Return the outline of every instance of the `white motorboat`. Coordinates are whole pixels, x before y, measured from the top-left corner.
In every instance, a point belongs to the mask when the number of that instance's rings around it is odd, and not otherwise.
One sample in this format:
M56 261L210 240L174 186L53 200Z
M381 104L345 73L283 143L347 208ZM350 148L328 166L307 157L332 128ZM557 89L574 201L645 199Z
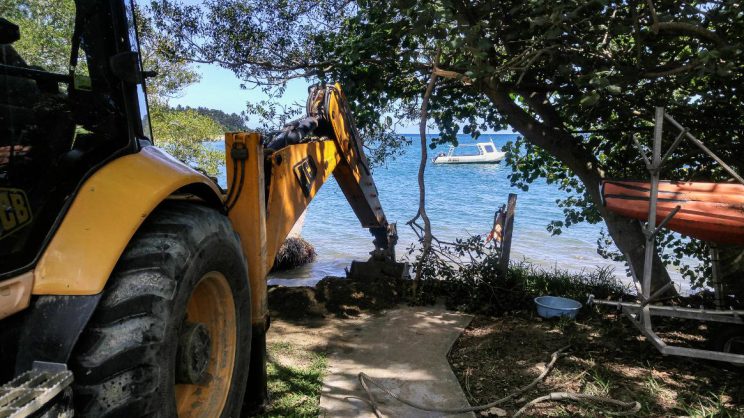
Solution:
M474 144L461 144L457 146L450 146L447 153L441 153L433 159L433 163L438 164L453 164L476 163L497 163L505 158L506 153L498 150L491 140L488 142L481 142Z

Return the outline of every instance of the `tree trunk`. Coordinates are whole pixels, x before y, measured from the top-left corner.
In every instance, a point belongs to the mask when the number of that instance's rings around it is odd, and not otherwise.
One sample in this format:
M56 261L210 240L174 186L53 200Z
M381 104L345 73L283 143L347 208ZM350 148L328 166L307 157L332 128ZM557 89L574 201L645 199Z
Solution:
M426 194L424 173L428 159L427 149L426 126L428 118L428 104L437 79L436 71L432 71L423 96L421 105L419 131L420 135L421 158L418 173L419 201L419 206L417 214L412 220L413 221L420 216L424 222L423 243L423 248L420 262L417 264L415 276L412 287L412 293L414 298L416 298L423 271L423 266L426 262L431 251L432 238L431 224L426 211L426 207L425 198ZM435 60L435 69L436 63L438 56Z
M493 83L487 83L480 86L499 112L505 117L508 124L520 133L530 143L541 148L569 167L582 182L586 189L586 193L600 213L606 224L610 235L618 248L624 255L636 274L636 279L641 280L644 262L645 238L639 222L613 214L601 204L600 191L600 183L604 176L594 155L582 147L580 143L563 127L560 117L545 98L538 95L524 96L525 101L541 120L536 119L515 103L506 91L500 89L498 85ZM653 291L672 281L657 252L654 261L651 287ZM667 294L677 293L671 288Z
M591 200L598 209L616 246L624 254L634 273L637 280L642 280L645 257L645 238L640 223L636 220L617 215L609 211L601 204L600 191L601 176L593 172L589 179L584 176L579 176L586 187ZM654 263L652 272L651 289L652 293L668 283L671 279L657 251L654 255ZM676 294L676 290L672 288L664 294L671 296Z

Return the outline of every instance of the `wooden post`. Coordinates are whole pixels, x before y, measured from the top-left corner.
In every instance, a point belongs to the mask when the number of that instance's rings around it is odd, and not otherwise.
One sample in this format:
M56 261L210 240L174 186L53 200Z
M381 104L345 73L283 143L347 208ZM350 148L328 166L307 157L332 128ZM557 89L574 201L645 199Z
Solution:
M501 246L500 264L499 268L503 276L501 277L506 277L508 269L510 257L510 253L515 212L516 207L517 195L513 193L509 193L504 224L503 235Z

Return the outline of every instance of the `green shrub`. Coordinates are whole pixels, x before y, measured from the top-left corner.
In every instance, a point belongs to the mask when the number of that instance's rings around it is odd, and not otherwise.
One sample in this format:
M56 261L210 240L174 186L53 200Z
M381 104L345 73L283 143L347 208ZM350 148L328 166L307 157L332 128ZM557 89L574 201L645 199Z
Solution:
M524 261L510 264L506 277L499 271L499 249L491 244L485 243L481 237L475 236L449 243L439 242L426 260L421 260L421 251L412 247L410 254L417 253L416 263L423 263L422 282L414 302L423 303L429 302L442 295L448 308L467 312L498 316L508 312L534 309L533 299L538 296L547 295L562 296L584 302L588 294L592 294L599 298L618 297L626 294L630 291L629 287L621 283L610 268L598 268L592 271L571 272L559 269L547 270Z

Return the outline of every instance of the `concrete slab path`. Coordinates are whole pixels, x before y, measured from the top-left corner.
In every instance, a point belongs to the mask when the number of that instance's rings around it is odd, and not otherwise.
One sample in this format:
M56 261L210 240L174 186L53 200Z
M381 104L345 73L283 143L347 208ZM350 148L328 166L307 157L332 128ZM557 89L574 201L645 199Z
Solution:
M471 320L471 316L446 310L441 306L428 307L402 307L371 317L351 327L340 337L329 343L328 351L329 371L324 381L320 402L324 417L375 417L369 406L359 398L367 398L356 377L360 371L379 381L397 395L412 401L436 407L455 408L468 406L467 400L447 360L446 356L452 345ZM475 414L451 414L435 413L418 410L401 403L375 388L374 394L382 414L387 417L403 418L426 417L473 417Z

